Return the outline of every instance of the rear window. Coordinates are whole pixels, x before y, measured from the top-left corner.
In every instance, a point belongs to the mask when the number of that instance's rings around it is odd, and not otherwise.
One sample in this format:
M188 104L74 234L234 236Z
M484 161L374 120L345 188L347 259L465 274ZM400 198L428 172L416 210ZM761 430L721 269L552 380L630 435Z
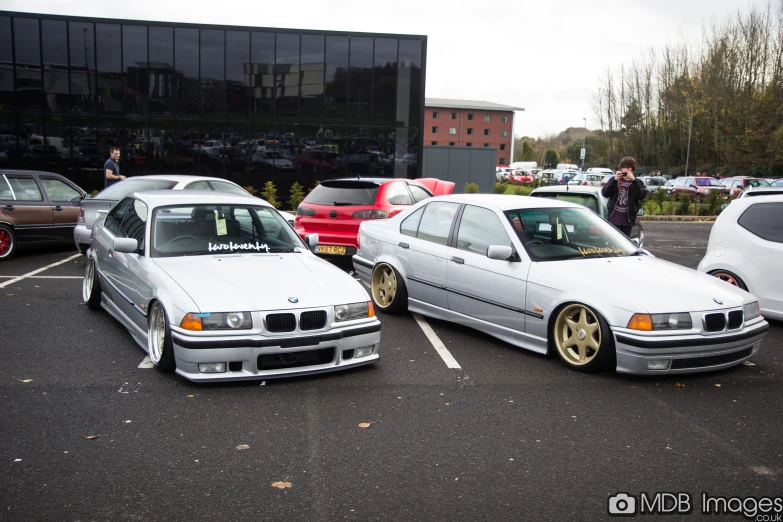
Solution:
M304 200L304 203L321 205L336 206L371 206L375 204L379 185L373 183L357 181L346 181L344 182L325 182L320 184L313 189Z
M135 192L154 190L163 190L172 189L177 183L173 181L163 180L130 179L111 186L98 194L94 199L113 200L120 200Z
M783 223L783 203L773 202L775 203L756 203L745 210L738 220L738 224L752 233L757 236L768 241L779 243L783 243L783 228L778 224Z

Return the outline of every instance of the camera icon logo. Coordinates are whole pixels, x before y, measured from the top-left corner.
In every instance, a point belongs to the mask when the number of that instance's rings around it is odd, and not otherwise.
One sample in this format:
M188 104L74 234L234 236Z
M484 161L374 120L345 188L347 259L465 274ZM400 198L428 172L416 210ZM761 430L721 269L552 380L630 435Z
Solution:
M615 495L608 498L608 514L614 516L635 516L637 513L637 499L633 496L626 493L618 493Z

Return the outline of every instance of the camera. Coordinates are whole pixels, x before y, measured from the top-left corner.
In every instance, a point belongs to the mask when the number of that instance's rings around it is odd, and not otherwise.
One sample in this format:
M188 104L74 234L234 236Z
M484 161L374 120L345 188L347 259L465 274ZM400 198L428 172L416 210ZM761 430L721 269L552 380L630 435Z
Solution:
M615 495L608 498L608 514L616 516L636 516L636 497L623 493L618 493Z

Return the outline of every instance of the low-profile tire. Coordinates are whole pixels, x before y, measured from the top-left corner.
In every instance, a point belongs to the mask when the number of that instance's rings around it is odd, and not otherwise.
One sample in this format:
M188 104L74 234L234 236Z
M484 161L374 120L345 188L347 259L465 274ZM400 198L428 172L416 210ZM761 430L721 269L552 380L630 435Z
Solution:
M552 325L551 336L554 344L554 348L562 362L572 370L584 372L613 371L616 367L616 354L612 335L608 325L601 315L588 306L580 303L570 303L559 310Z
M379 310L389 314L400 313L407 311L408 305L408 296L406 287L403 278L395 268L386 263L379 263L374 267L371 278L371 295L374 306Z
M748 289L746 285L742 280L742 279L735 274L727 270L717 270L710 272L710 275L739 288L743 290L747 291Z
M4 261L11 258L15 253L17 244L13 230L8 225L0 224L0 261Z
M148 351L150 360L159 371L166 373L172 373L176 368L176 364L174 355L172 338L167 316L165 310L160 302L155 301L150 309L148 319Z
M87 259L85 269L85 273L83 281L83 300L91 310L100 310L101 306L101 295L102 291L97 271L95 268L95 262L91 259Z

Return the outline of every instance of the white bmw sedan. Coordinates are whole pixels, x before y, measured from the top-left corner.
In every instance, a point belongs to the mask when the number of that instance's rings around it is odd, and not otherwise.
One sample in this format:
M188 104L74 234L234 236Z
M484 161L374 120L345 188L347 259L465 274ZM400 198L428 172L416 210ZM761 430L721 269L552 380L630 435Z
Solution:
M360 248L352 262L361 279L370 289L376 308L390 312L411 311L475 328L517 346L541 353L556 352L568 367L582 371L614 370L625 373L644 374L701 372L739 365L758 351L769 325L759 314L759 303L753 295L698 272L651 256L590 210L575 204L546 199L503 195L453 195L427 199L389 220L367 220L360 225Z
M751 292L759 298L761 313L764 317L783 320L783 272L779 269L783 258L783 195L757 195L751 192L752 197L741 197L733 201L719 216L712 227L706 254L698 266L698 271L712 275L734 286Z
M93 225L83 285L83 299L91 309L104 309L124 325L160 371L177 373L193 381L261 379L326 372L377 362L381 327L366 291L352 277L311 253L281 215L267 202L248 196L202 191L168 191L139 192L123 199Z

